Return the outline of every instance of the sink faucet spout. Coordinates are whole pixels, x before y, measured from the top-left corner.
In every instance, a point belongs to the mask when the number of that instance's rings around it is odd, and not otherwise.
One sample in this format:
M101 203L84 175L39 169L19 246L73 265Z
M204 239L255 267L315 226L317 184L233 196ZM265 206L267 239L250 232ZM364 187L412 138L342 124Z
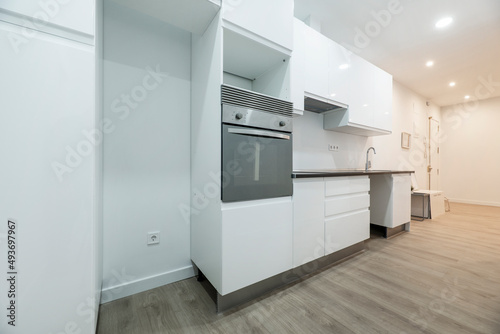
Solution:
M371 161L369 159L369 151L372 150L373 150L374 154L376 154L375 148L373 147L369 147L371 148L368 148L366 155L365 171L368 171L369 168L371 168Z

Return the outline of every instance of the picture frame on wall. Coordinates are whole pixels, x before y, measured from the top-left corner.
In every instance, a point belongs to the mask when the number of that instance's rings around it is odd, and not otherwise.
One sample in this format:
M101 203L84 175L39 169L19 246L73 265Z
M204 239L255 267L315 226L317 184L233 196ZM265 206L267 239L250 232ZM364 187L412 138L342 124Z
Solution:
M411 143L411 134L406 132L402 132L401 137L401 147L404 149L410 149Z

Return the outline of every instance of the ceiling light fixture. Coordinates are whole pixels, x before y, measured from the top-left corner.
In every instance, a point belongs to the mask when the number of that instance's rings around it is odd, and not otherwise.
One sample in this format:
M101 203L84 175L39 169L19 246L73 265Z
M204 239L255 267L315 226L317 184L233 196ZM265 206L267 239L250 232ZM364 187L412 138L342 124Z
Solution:
M343 70L349 68L349 64L343 64L339 66L339 69Z
M457 84L454 82L450 82L449 85L451 87L453 87Z
M463 98L468 99L471 97L468 95L467 95Z
M434 64L434 62L432 61L427 61L426 66L428 67L432 67Z
M450 17L446 17L439 20L435 25L436 28L443 28L451 24L453 20L454 19Z

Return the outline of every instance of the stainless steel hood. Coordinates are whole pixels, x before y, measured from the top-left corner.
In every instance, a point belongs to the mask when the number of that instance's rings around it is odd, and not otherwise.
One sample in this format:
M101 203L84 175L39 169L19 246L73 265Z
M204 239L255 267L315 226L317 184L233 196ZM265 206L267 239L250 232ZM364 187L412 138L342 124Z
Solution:
M306 93L304 97L304 110L316 113L322 114L327 112L345 110L349 107L348 106L339 102L320 97L307 93Z

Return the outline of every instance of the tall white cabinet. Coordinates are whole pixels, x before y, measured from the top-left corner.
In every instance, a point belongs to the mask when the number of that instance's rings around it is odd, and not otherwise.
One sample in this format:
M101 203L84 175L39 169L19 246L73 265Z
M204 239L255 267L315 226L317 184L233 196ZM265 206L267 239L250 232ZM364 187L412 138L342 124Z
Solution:
M100 198L101 188L101 151L102 129L99 122L98 63L100 49L94 39L96 3L91 1L68 3L68 11L60 10L60 15L52 17L46 12L47 17L52 19L50 35L43 30L26 30L37 13L57 8L40 8L40 1L1 3L0 46L2 55L0 83L2 94L2 111L0 115L0 153L2 160L0 203L0 254L2 259L7 259L6 233L8 219L17 222L16 246L17 279L15 298L2 293L0 300L2 307L14 300L16 307L16 326L8 325L4 318L0 323L0 333L73 333L89 334L95 331L101 286ZM92 34L92 45L68 37L68 29L72 29L72 34ZM0 282L0 290L6 292L11 288L3 278ZM21 18L26 25L10 24Z
M194 209L191 213L191 259L219 293L219 301L228 295L292 268L292 197L229 203L222 203L220 196L220 180L216 177L221 170L221 84L227 84L290 101L290 58L292 51L293 29L293 0L278 0L271 3L262 1L245 1L241 2L223 1L221 12L217 15L203 34L193 34L192 43L191 162L191 202ZM205 190L210 186L217 190L212 193Z

